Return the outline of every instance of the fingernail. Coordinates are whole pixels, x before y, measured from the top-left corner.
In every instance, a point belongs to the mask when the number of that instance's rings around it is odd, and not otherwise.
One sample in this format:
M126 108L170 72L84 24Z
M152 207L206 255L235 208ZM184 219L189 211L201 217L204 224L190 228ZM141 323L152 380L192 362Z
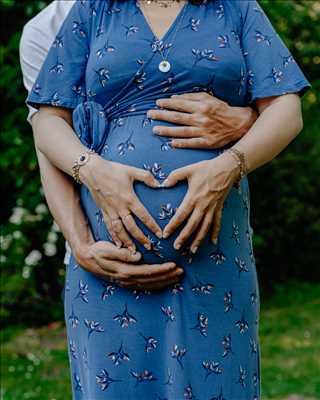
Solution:
M216 246L217 244L217 239L215 238L214 237L213 242Z
M147 250L150 250L151 248L151 244L149 243L145 243L144 246Z
M132 245L128 247L129 251L133 252L137 251L136 250L135 246Z
M166 178L161 184L162 187L165 187L168 182L168 181Z
M177 274L181 275L182 273L183 275L184 271L183 269L179 269L178 271L177 269Z
M160 129L156 126L155 127L154 126L152 130L154 134L155 132L156 134L160 133Z
M163 238L167 238L169 235L169 233L167 232L163 232L162 236Z
M156 234L159 239L163 238L162 237L162 231L157 231Z
M198 249L198 247L196 246L192 248L191 251L191 252L195 254Z
M179 243L175 244L174 243L174 247L177 251L178 250L181 248L181 244Z

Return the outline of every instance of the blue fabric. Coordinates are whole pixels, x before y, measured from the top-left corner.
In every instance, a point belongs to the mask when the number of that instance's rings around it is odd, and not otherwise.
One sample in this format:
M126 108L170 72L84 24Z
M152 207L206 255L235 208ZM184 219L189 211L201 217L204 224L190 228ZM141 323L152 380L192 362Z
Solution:
M146 110L156 107L155 100L173 94L204 90L236 106L246 106L259 98L293 92L304 94L310 84L256 1L238 1L218 0L199 6L187 4L184 15L181 11L161 42L157 41L134 1L76 1L52 45L34 86L26 101L37 108L41 103L73 109L73 121L75 132L86 146L93 148L106 159L150 170L160 182L174 169L219 155L224 149L210 150L172 149L169 139L152 134L152 126L172 124L147 118ZM217 246L213 245L207 236L195 257L190 254L188 245L177 251L171 247L181 228L167 240L159 240L137 219L137 224L154 240L151 252L138 245L145 261L151 263L175 261L186 270L180 283L156 293L128 290L94 276L78 265L72 255L67 268L64 296L65 318L67 328L73 399L149 400L153 399L242 400L260 399L259 288L253 252L248 179L244 178L239 190L232 189L226 200L222 217L222 226ZM181 182L172 188L152 189L138 182L134 186L138 196L163 228L181 202L187 190L187 182ZM96 240L111 240L102 216L85 185L80 188L81 201ZM162 52L166 53L176 28L180 28L167 56L172 65L172 70L164 74L158 70Z

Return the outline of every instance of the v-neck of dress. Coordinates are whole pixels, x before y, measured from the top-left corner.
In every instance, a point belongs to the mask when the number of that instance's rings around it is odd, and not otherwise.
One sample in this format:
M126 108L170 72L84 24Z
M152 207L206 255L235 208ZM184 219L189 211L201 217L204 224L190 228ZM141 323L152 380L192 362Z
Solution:
M189 2L187 1L179 11L171 24L164 34L163 34L161 38L158 37L154 32L152 28L142 10L138 4L137 0L135 2L135 4L146 28L153 37L157 40L162 42L166 40L173 30L182 16L184 9L188 7Z

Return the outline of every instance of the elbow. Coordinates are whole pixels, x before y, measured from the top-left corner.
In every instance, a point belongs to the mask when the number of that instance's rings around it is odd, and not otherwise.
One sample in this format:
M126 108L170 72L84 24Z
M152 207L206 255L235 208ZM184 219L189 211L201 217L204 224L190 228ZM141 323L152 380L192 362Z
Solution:
M35 148L42 153L44 153L45 149L45 138L46 136L43 131L43 118L45 121L47 116L43 110L39 110L38 112L33 115L32 114L31 121L34 144Z
M288 102L286 104L287 109L290 110L290 115L289 120L291 125L291 129L294 135L295 136L296 136L303 130L304 124L302 110L302 106L301 99L297 93L293 93L295 94L289 94L285 97Z
M299 104L299 106L296 115L295 121L295 125L294 129L296 136L303 130L304 124L303 117L301 109L301 104ZM300 101L298 102L300 103Z
M299 134L303 129L304 125L303 116L301 112L300 113L300 114L297 119L297 134Z

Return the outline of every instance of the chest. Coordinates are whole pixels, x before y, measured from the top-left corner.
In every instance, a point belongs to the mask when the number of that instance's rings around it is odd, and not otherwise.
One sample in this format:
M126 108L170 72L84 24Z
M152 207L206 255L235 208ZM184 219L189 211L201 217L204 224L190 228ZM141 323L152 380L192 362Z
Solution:
M205 89L213 92L214 95L234 105L242 105L246 103L247 85L246 78L247 74L245 60L241 47L239 19L228 9L223 1L215 1L206 6L196 6L189 4L178 12L175 18L171 18L171 24L166 22L167 29L163 34L160 40L139 8L131 1L122 3L116 1L110 6L106 6L103 13L96 18L92 33L86 71L86 91L88 96L103 104L121 91L128 97L161 96L165 94ZM159 71L159 63L164 60L169 60L171 67L168 72Z

